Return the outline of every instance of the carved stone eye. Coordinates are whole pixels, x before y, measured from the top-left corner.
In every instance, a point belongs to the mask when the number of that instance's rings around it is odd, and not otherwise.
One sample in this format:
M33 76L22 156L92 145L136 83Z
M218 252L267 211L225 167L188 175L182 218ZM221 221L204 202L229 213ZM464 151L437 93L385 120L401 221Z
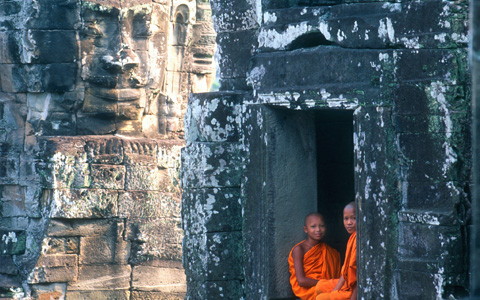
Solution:
M151 31L149 22L144 15L140 15L135 17L132 21L132 33L133 37L138 38L147 38L151 36L152 35L152 31Z
M102 37L103 37L103 33L101 31L95 23L88 23L90 24L85 24L85 26L83 26L83 28L82 32L84 36L97 38Z

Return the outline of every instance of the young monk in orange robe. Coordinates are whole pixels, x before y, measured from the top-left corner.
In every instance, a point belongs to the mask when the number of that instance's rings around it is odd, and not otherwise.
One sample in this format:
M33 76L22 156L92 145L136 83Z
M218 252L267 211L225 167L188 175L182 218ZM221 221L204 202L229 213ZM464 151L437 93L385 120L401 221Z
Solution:
M311 213L305 217L304 231L307 235L307 239L299 243L292 248L288 259L289 265L289 270L291 274L290 281L294 294L302 300L314 300L316 295L315 288L316 283L321 279L329 279L338 277L340 274L340 257L339 252L326 244L319 241L325 236L326 229L324 220L322 215L318 213Z
M321 280L317 283L316 288L317 295L316 300L357 300L357 279L356 248L356 220L355 203L351 202L345 206L343 213L343 220L345 228L350 235L347 246L344 264L342 267L341 276L339 279L325 280Z

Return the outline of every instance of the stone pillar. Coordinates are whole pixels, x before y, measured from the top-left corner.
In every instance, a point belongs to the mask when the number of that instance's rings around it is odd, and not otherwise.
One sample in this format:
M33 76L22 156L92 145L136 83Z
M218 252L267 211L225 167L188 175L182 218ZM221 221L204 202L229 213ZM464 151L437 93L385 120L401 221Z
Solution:
M471 299L480 299L480 3L477 1L470 1L470 12L471 39L470 43L471 47L472 81L472 102L473 122L472 126L473 132L473 141L472 145L473 161L472 174L473 172L473 184L472 213L473 225L471 230L470 257L470 273Z
M187 299L241 299L243 295L243 265L242 202L240 186L241 182L242 162L241 157L242 149L240 141L242 94L223 92L218 93L196 94L191 95L185 120L187 145L182 152L182 184L184 191L182 198L182 211L183 227L185 234L183 244L183 259L187 277Z

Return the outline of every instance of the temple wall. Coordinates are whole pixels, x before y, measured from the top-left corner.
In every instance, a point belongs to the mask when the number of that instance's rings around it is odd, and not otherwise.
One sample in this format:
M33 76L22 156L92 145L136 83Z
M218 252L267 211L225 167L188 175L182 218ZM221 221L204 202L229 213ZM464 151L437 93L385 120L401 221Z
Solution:
M273 250L276 242L284 232L277 231L286 222L299 228L299 237L292 237L290 248L301 239L301 225L279 214L284 204L277 185L290 186L299 176L289 177L274 171L279 156L286 163L305 164L293 150L291 157L281 154L286 148L274 137L285 127L296 111L314 113L319 110L347 110L353 112L354 130L353 138L354 152L355 199L357 207L359 299L458 299L469 294L469 266L471 158L470 131L470 78L467 57L468 2L430 1L413 2L279 1L213 1L212 8L219 52L221 92L192 95L186 115L186 148L183 153L182 169L185 245L201 245L183 253L188 285L187 299L288 299L294 295L279 287L288 285L289 273L277 273L283 267ZM227 208L238 199L228 197L231 188L239 188L242 227L213 226L210 220L234 220ZM309 127L299 126L300 132L291 131L293 141ZM290 200L299 203L296 209L302 209L300 198ZM288 250L282 255L286 264ZM202 210L191 211L198 204ZM228 261L235 261L234 270ZM231 161L241 161L239 167Z
M98 1L10 0L0 2L0 236L0 298L45 299L182 299L186 291L186 280L182 262L182 248L180 166L180 153L184 143L183 117L189 93L208 91L214 77L213 55L215 48L215 33L212 28L209 2L184 0L172 1Z

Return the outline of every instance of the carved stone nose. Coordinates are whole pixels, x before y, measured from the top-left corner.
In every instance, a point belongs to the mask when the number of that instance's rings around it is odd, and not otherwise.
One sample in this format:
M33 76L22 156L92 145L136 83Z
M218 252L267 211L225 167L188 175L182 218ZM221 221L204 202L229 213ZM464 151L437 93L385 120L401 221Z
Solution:
M123 70L130 70L137 67L139 64L139 57L132 50L127 48L128 49L124 49L120 50L119 55L121 63Z
M101 61L105 69L111 72L116 73L123 73L126 71L131 70L135 68L139 65L139 59L137 55L130 49L126 48L119 51L114 56L110 55L106 55L101 58Z

